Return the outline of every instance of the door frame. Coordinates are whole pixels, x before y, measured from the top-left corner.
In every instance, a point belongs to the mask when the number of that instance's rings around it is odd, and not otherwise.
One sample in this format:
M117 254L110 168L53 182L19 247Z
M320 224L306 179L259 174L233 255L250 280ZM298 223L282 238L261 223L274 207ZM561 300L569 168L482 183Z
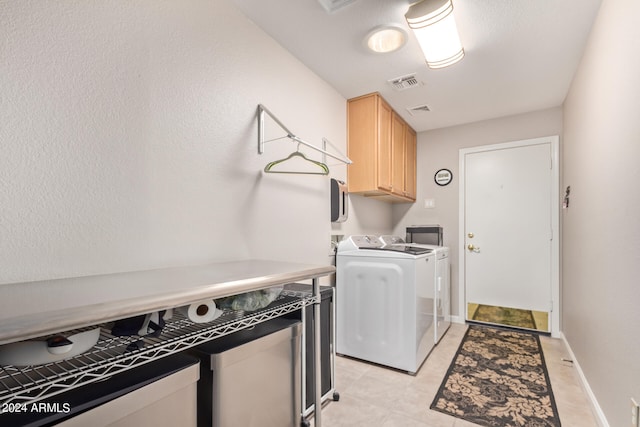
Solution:
M459 314L464 322L467 318L467 313L465 265L466 254L465 247L465 173L466 162L465 158L467 154L545 144L550 144L551 158L551 225L552 229L551 258L551 300L550 331L552 337L557 338L561 337L560 330L561 307L560 292L560 240L559 219L560 211L559 192L560 182L559 159L559 136L552 136L460 149L459 154L459 212L458 255Z

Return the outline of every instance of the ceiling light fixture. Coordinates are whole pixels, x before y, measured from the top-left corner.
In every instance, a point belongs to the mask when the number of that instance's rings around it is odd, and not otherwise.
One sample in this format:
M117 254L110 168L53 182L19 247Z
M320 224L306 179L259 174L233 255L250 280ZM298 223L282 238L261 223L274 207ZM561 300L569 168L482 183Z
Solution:
M370 31L364 39L364 44L367 48L376 53L389 53L397 50L404 46L407 40L407 34L401 27L392 25L386 25L382 26L379 26Z
M464 51L458 33L453 13L453 5L451 0L423 0L410 6L405 16L409 26L413 30L422 49L428 66L432 68L442 68L453 64L463 59Z

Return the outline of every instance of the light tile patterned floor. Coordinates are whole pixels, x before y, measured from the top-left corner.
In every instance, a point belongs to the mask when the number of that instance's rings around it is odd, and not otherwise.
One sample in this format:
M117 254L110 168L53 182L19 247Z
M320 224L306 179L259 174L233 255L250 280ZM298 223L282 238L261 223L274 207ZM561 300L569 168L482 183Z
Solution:
M477 425L428 409L442 381L466 330L466 325L454 324L429 356L419 371L415 376L348 358L338 357L336 364L336 390L340 395L339 402L331 402L324 406L322 413L322 427L472 427ZM554 395L563 427L598 427L579 381L577 373L571 364L560 360L568 357L564 344L561 340L541 336L541 341Z

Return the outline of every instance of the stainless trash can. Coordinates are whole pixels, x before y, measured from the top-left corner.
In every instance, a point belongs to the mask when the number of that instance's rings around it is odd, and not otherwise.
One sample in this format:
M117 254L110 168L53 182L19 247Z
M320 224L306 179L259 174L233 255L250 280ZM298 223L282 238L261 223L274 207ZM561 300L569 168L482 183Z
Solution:
M198 388L198 426L229 427L290 427L299 426L301 421L301 322L296 320L276 318L246 330L242 330L199 346L191 352L201 360Z

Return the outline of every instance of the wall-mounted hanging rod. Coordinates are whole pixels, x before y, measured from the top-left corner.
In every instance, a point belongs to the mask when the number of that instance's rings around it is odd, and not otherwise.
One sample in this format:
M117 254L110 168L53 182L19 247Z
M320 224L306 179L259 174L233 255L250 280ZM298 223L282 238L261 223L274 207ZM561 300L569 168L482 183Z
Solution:
M350 164L353 162L341 153L338 155L331 153L322 148L317 147L314 145L307 142L293 134L286 126L265 107L261 103L258 106L258 151L261 155L264 151L264 144L274 140L266 141L264 139L264 130L265 126L264 119L265 113L269 115L287 134L285 137L321 153L337 160L345 164ZM323 138L323 146L325 142L329 142Z

